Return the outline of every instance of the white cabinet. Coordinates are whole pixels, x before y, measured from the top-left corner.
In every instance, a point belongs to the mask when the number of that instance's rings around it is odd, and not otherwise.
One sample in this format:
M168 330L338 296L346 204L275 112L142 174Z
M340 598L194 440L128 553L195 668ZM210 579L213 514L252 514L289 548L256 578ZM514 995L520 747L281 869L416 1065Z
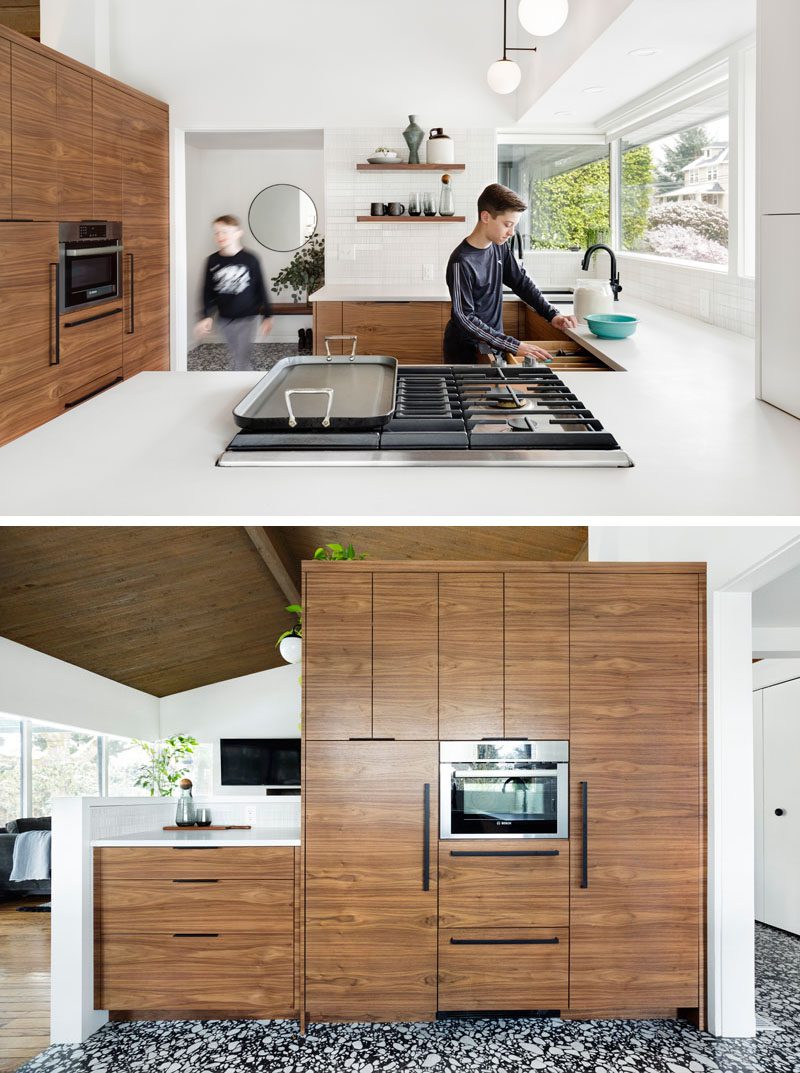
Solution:
M800 289L800 273L795 260L800 238L800 214L762 216L759 261L761 399L800 418L800 329L797 316L797 296Z
M800 935L800 780L797 775L800 764L800 678L763 689L763 904L758 920Z
M797 43L800 38L800 4L793 0L759 0L758 27L758 80L757 103L759 214L800 213L800 140L795 136L797 121L797 102L800 97L800 65L797 60Z

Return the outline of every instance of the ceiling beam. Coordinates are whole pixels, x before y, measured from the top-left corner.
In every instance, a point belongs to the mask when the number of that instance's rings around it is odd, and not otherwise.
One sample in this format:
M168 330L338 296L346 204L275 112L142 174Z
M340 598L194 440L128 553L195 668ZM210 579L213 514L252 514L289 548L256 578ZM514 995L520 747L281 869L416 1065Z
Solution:
M245 531L276 582L290 604L300 604L301 600L299 589L293 577L295 573L294 562L285 545L280 534L273 528L244 526Z

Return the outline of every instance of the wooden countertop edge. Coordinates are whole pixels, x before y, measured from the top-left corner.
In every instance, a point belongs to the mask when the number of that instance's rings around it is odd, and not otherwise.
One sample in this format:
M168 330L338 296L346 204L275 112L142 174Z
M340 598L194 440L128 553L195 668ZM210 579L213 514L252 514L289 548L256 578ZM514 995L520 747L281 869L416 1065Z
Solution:
M652 562L548 561L489 561L384 560L368 560L331 563L327 561L305 560L301 563L303 573L342 568L361 572L382 571L405 572L423 571L455 572L459 573L474 572L544 572L672 574L706 575L707 564L700 562Z

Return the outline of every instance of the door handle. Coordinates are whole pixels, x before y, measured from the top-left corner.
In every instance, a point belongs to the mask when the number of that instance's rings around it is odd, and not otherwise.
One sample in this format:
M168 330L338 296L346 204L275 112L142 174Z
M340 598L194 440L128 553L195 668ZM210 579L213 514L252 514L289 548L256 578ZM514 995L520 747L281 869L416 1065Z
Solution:
M538 850L492 851L458 851L450 850L450 856L455 857L555 857L560 855L560 850Z
M580 782L581 800L582 826L581 860L582 860L582 875L580 887L584 889L588 888L588 782Z
M428 891L430 887L430 783L425 783L423 791L423 857L422 880L422 891Z
M176 938L185 937L191 937L214 938L219 937L219 933L173 933L172 937Z
M105 311L70 322L65 322L64 329L72 328L96 321L114 316L122 312L122 307L116 307L113 309Z
M130 260L130 284L129 307L129 327L126 333L130 335L135 334L135 265L134 254L129 252L127 255Z
M776 816L781 816L785 815L785 810L782 808L776 808L774 811Z
M60 327L59 314L60 292L60 262L52 262L50 267L55 269L53 285L50 292L51 302L52 330L49 366L56 366L60 364Z
M549 938L545 939L541 938L527 939L458 939L450 937L450 945L552 945L559 944L560 941L558 937Z
M214 884L219 882L219 879L173 879L172 882L178 884Z

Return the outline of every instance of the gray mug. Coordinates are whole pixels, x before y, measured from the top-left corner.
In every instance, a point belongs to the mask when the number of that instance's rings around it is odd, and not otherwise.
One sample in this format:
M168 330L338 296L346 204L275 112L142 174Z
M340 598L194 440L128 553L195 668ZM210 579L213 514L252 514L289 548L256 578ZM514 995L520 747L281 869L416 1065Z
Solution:
M391 208L383 203L373 202L371 205L370 215L375 216L382 216L389 212Z
M405 214L406 206L399 202L389 202L387 209L388 215L395 216L401 216Z

